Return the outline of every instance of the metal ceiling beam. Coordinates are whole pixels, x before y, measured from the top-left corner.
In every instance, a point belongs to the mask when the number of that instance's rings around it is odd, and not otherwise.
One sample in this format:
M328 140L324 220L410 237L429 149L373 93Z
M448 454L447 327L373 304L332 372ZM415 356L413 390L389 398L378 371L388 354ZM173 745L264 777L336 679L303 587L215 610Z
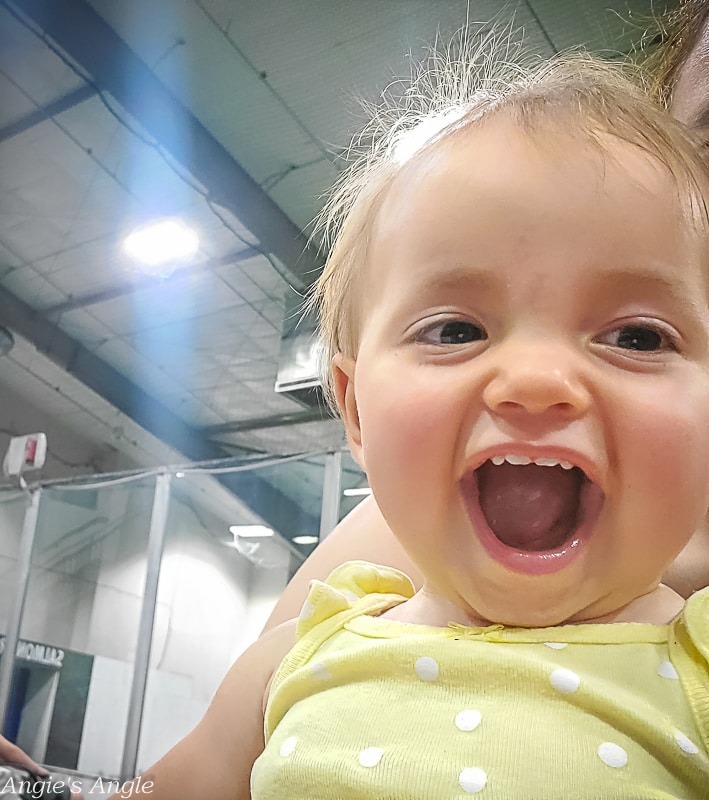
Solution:
M91 86L86 84L44 106L38 108L0 130L0 143L29 130L38 124L70 109L96 95L95 89Z
M326 408L320 407L250 419L233 421L203 427L198 430L207 437L214 437L225 434L234 433L242 433L260 429L266 429L334 419Z
M152 136L208 190L210 199L231 211L259 241L265 252L273 254L291 273L294 284L301 290L309 285L319 272L321 260L300 230L190 111L168 89L115 31L83 0L0 0L0 4L20 18L28 18L76 63L88 73L99 90L109 92L139 123Z
M230 454L206 439L202 433L190 426L123 375L6 289L0 286L0 322L30 341L37 349L65 371L83 383L156 437L195 462L229 457ZM238 472L217 476L222 483L280 533L290 538L301 533L312 533L318 530L318 521L256 473Z

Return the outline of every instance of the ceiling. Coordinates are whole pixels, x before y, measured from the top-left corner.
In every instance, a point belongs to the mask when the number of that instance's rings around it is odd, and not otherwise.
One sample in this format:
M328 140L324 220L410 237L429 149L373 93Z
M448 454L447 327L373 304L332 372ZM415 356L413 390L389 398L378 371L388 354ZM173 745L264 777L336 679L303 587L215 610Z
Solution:
M343 153L363 120L358 97L374 101L395 76L406 75L438 34L445 41L467 21L513 20L533 48L544 55L581 43L609 54L628 52L641 36L654 4L649 0L534 0L506 3L487 0L39 0L0 0L0 323L14 332L15 348L0 360L0 429L4 435L26 433L28 408L36 409L51 432L48 477L234 457L239 460L340 449L344 442L341 426L314 403L274 391L285 331L293 329L293 299L311 283L323 261L307 238L310 223L344 164ZM222 485L288 538L317 527L324 462L320 455L270 470L221 476ZM136 271L122 251L122 239L136 225L165 216L180 217L200 232L198 257L166 277L149 277ZM364 480L349 460L344 483L355 486Z

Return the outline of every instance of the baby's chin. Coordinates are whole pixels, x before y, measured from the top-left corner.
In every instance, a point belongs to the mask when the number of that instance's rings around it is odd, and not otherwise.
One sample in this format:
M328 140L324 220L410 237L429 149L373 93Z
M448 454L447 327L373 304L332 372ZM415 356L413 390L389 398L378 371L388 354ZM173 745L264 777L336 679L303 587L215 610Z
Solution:
M535 603L530 597L529 586L519 588L518 593L512 584L494 588L488 587L482 596L463 596L468 593L463 589L460 593L441 591L428 587L424 580L424 586L412 599L394 609L402 621L420 622L425 619L427 624L443 627L451 623L474 627L485 627L496 625L518 628L544 628L567 624L573 616L583 618L587 611L578 607L578 597L566 591L565 596L551 597L547 592ZM518 578L513 582L520 584ZM408 616L405 621L402 614Z

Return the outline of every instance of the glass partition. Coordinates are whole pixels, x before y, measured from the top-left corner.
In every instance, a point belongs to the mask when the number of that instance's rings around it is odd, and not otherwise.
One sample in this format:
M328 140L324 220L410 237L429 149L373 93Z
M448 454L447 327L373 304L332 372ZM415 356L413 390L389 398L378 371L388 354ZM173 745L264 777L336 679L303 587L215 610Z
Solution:
M341 485L342 493L339 512L339 518L341 519L354 509L364 498L370 494L366 475L352 457L348 449L342 453L342 472Z
M17 579L17 561L25 512L28 505L28 497L26 493L18 491L0 492L0 634L6 634L8 626L8 616L13 602Z
M45 488L42 494L4 733L40 762L94 774L119 775L146 568L146 549L155 480L154 476L101 487Z
M297 459L289 460L252 470L248 474L251 482L269 497L269 503L262 506L251 506L267 510L261 514L285 538L294 543L304 558L312 549L319 534L323 484L327 454L314 454ZM315 537L315 541L307 541L302 537ZM244 498L250 499L249 495L245 493Z
M189 472L172 480L170 502L158 589L149 671L137 764L138 771L144 770L191 730L203 716L216 689L233 662L257 637L272 607L288 580L292 554L290 547L274 532L267 536L269 528L250 508L236 499L215 477L204 473ZM241 474L242 484L252 480L253 476Z
M38 761L91 775L125 779L137 741L137 771L144 770L194 727L203 715L228 667L257 637L288 580L318 541L324 484L334 486L338 498L329 497L330 507L345 514L361 497L341 497L339 489L365 486L365 477L348 454L343 454L341 473L332 484L333 465L341 460L326 453L301 458L250 464L235 470L224 468L209 472L194 469L173 473L168 483L169 501L159 575L147 569L148 545L157 476L127 477L104 483L47 486L42 490L4 732ZM19 545L28 499L24 493L0 491L0 622L7 630L9 610L15 602ZM141 689L134 690L135 711L128 717L139 641L152 643L142 715L139 721ZM158 579L152 631L140 623L148 575Z

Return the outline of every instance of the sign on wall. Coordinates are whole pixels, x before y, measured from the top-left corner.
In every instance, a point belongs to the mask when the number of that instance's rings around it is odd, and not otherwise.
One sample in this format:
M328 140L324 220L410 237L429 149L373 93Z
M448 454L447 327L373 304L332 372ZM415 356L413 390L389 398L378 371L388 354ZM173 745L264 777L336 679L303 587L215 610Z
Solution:
M64 657L64 650L51 646L20 639L18 642L16 652L16 658L33 663L59 669L62 665ZM5 636L0 634L0 655L4 654L5 644Z

